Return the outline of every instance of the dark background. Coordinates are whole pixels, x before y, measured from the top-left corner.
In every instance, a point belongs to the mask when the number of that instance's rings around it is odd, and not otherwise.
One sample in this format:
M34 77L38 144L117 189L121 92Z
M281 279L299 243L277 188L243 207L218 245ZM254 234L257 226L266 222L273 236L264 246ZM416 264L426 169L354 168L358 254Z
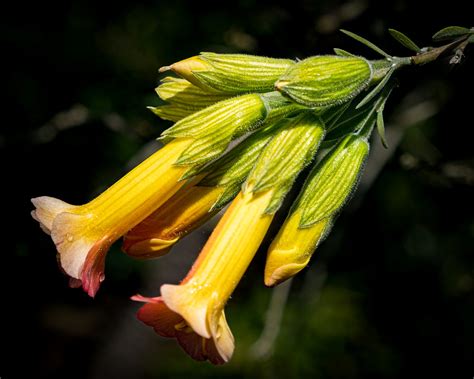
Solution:
M397 56L409 53L387 35L389 26L403 31L425 46L434 32L447 25L474 26L462 1L450 1L438 6L432 2L395 1L273 1L241 0L217 3L202 1L118 1L110 2L85 1L17 3L1 6L3 116L0 139L2 170L3 226L0 378L113 378L240 377L397 378L417 375L423 377L470 378L474 375L474 225L472 204L474 172L471 131L474 51L471 47L461 65L449 67L447 58L429 66L406 69L400 76L400 85L386 107L389 150L383 150L375 139L372 157L358 193L306 270L294 280L279 324L278 315L285 300L285 286L274 292L263 285L264 248L258 255L227 306L228 319L237 341L233 360L222 368L190 360L175 342L161 339L134 318L139 305L128 300L134 294L157 295L162 282L176 282L185 274L211 227L213 222L182 242L168 257L150 262L135 262L124 255L116 243L107 258L106 279L94 301L80 290L68 289L66 280L56 266L54 245L30 217L30 198L48 194L81 205L116 180L154 148L153 139L170 124L156 118L144 107L158 103L153 90L159 81L158 67L203 51L236 52L291 58L330 53L337 46L376 59L375 54L336 31L341 27L362 34ZM270 335L260 339L272 298Z

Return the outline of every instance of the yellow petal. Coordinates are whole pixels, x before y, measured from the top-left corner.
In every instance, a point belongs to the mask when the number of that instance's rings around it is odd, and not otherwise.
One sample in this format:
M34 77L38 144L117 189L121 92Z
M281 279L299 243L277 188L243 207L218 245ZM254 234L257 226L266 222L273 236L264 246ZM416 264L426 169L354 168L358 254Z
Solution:
M311 257L322 238L330 222L328 219L324 219L308 228L300 228L301 211L296 211L287 219L270 246L268 252L266 262L264 279L266 286L274 286L290 278L307 266Z

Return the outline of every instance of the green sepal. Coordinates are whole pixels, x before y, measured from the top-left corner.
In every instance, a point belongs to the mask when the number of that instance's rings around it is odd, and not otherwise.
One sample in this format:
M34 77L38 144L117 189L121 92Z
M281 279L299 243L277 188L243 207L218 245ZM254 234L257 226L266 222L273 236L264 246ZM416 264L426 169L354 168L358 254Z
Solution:
M202 71L195 70L193 73L197 80L205 86L221 92L232 94L239 94L249 92L265 92L273 90L274 83L295 61L287 59L279 59L257 56L241 54L219 54L207 52L202 52L199 57L210 64L210 70Z
M326 218L334 216L345 203L357 185L363 166L369 151L369 144L365 138L355 134L351 134L345 138L316 165L309 175L297 203L296 209L302 209L302 215L300 223L300 228L308 227Z
M331 55L333 56L317 56L305 59L291 66L288 70L277 82L275 86L278 90L296 102L309 107L316 107L329 106L343 103L351 99L367 87L373 75L371 63L361 57L346 57Z
M226 186L232 183L237 183L240 185L247 177L254 164L264 147L273 136L276 131L284 125L283 121L278 123L263 127L245 139L215 162L213 162L201 171L208 173L198 184L202 186Z
M294 182L294 179L289 181L280 183L273 191L271 200L270 201L263 214L273 214L278 211L286 196L291 189Z
M196 110L188 109L172 104L162 105L154 107L150 106L146 107L150 110L156 115L162 119L175 122L179 121L184 118L197 111Z
M215 204L213 205L212 210L220 209L235 197L240 190L242 183L244 182L261 152L264 147L272 137L276 131L284 125L283 121L275 124L264 126L239 144L216 161L194 173L207 173L198 183L199 186L212 187L216 186L221 187L225 187L225 191L221 194Z
M435 33L432 37L432 39L436 41L440 41L454 39L462 37L470 34L474 34L474 30L468 28L457 26L451 26L444 28Z
M193 165L202 165L217 158L225 151L231 140L232 136L224 131L220 133L214 133L209 136L196 139L183 151L178 159L175 163L177 165L182 165L186 166Z
M218 211L224 207L236 197L239 192L240 192L241 186L237 184L232 184L227 186L224 192L223 192L212 206L209 211L210 212Z
M273 190L273 194L271 202L265 212L270 213L276 211L279 207L289 189L299 173L311 162L325 133L324 125L320 117L316 115L312 112L308 111L292 119L288 119L285 125L276 132L273 137L265 146L243 186L244 191L260 192L267 190Z
M270 124L278 121L285 117L289 117L307 109L304 107L290 100L277 91L273 91L260 95L266 110L266 116L265 120L267 124Z
M178 105L186 109L200 110L219 101L227 99L230 96L226 94L212 93L208 92L192 84L184 79L172 77L168 76L161 80L161 84L154 89L158 95L162 100L172 104Z
M181 120L168 129L163 132L162 136L181 138L190 137L194 138L207 137L214 133L218 133L224 129L229 130L231 135L234 130L239 128L243 125L248 126L259 122L265 117L267 112L263 102L258 94L249 94L224 100L203 109Z
M407 36L403 33L394 29L388 29L390 35L402 45L410 50L415 52L417 53L421 51L420 47Z

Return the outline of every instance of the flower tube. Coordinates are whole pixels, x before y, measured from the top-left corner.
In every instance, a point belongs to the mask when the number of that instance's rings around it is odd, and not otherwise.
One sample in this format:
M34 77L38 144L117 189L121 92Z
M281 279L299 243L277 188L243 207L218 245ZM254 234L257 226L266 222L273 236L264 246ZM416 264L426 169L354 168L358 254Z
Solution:
M175 139L148 158L100 195L88 203L80 206L71 205L55 198L44 196L31 199L36 208L32 213L32 217L39 222L42 229L50 235L57 248L60 265L66 274L72 278L71 286L81 286L93 298L104 278L105 255L112 243L144 219L178 190L184 183L180 178L189 167L173 165L192 141L188 139Z
M278 123L268 125L257 131L219 159L208 166L205 174L200 174L187 186L182 188L164 204L124 236L123 250L126 254L135 258L145 259L159 257L165 255L177 241L207 221L235 198L262 150L275 135L284 131L289 125L287 120L283 120Z
M227 300L237 285L254 256L272 221L273 215L264 213L272 196L272 190L256 194L251 192L239 193L216 227L187 276L179 285L166 284L161 287L161 297L156 298L132 297L135 300L148 302L138 312L138 318L146 324L153 327L158 334L165 337L176 338L185 351L195 359L200 360L208 359L215 364L225 363L231 358L234 348L234 341L224 315L224 307Z

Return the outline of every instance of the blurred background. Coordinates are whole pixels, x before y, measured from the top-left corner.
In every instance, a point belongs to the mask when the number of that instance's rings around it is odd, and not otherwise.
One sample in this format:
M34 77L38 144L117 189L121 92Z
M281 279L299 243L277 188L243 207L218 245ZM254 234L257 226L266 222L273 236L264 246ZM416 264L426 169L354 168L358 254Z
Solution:
M3 7L1 27L4 100L0 139L3 201L2 313L0 378L243 378L396 378L409 376L467 378L474 376L474 227L473 210L474 158L471 138L466 137L472 128L472 89L474 85L474 49L468 50L465 59L454 68L447 64L449 57L426 67L405 69L386 109L388 151L374 138L372 154L359 190L310 264L291 284L272 290L263 286L263 269L267 239L227 306L228 320L236 338L236 352L231 362L221 368L189 359L175 341L160 338L134 318L139 305L128 298L137 293L155 297L162 282L177 283L187 271L216 220L185 239L168 257L148 262L137 262L124 255L116 243L106 259L106 280L93 301L81 290L68 289L67 280L57 268L54 245L30 217L30 198L48 194L77 205L90 200L160 145L153 140L171 123L159 120L145 108L158 102L153 89L159 82L158 68L202 51L233 52L292 58L331 53L334 46L375 59L375 54L337 31L340 27L359 33L395 55L409 55L386 33L389 27L405 32L421 45L428 45L434 32L447 25L473 26L472 14L457 0L436 7L427 1L311 0L275 1L237 0L232 2L184 1L124 1L104 2L71 0L66 2L10 2Z

